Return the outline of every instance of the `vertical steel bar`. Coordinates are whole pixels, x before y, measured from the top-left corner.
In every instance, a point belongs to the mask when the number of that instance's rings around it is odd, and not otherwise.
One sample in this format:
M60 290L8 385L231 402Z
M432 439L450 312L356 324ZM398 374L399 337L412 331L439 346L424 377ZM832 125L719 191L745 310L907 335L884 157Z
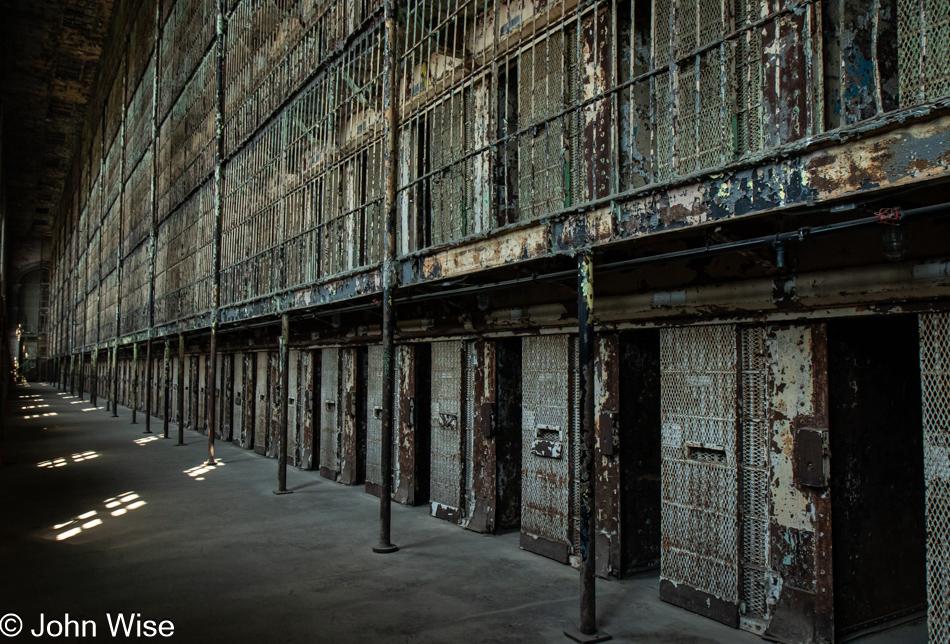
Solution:
M169 400L170 388L170 340L166 337L164 344L163 382L163 434L162 438L169 439L169 420L170 404Z
M394 224L396 175L397 169L396 138L398 131L397 105L394 99L395 91L395 69L396 27L393 0L384 0L385 37L384 50L383 97L384 104L386 149L384 160L386 187L384 202L384 240L382 322L383 371L382 388L381 457L380 524L379 543L372 550L381 554L394 552L399 549L391 541L392 448L393 438L394 356L393 265L395 246Z
M225 11L224 0L217 0L217 9L215 52L216 58L215 137L215 167L214 172L215 192L212 253L213 276L212 291L210 362L206 375L206 387L210 401L206 406L208 410L208 465L215 465L214 448L216 425L215 402L215 392L217 365L217 333L219 321L220 291L220 264L221 225L223 206L224 121L224 75L225 53Z
M611 639L610 634L598 633L596 619L594 513L595 504L594 423L595 395L594 369L595 353L593 313L594 309L592 257L590 250L583 250L577 256L578 280L578 366L580 373L580 442L578 454L580 461L580 617L579 632L565 631L566 635L572 639L583 642L599 642Z
M138 376L138 343L134 341L133 346L132 373L132 394L131 398L132 408L132 417L131 424L137 424L136 416L137 412L138 402L139 374Z
M70 396L73 396L75 391L75 354L70 355L69 372L69 390Z
M178 446L185 445L184 440L184 399L185 391L184 372L185 350L185 342L183 333L179 333L178 355L177 390L177 394Z
M274 491L275 494L287 494L293 492L286 487L287 463L286 457L288 441L289 377L289 316L286 312L281 315L281 331L279 351L280 398L280 406L279 423L280 431L278 455L278 490Z
M161 3L156 1L153 32L154 54L155 62L152 80L152 102L151 125L152 157L150 186L151 224L149 234L149 241L147 333L146 366L147 370L146 383L146 428L144 433L148 434L152 433L150 427L152 410L151 405L153 385L151 352L154 322L155 280L155 269L157 210L157 189L158 155L157 143L158 133L157 111L158 91L158 73L160 62L159 31ZM126 73L129 67L127 58Z
M95 346L91 355L91 370L90 395L90 404L95 408L97 404L97 394L96 390L97 378L96 378L98 367L97 363L98 361L98 346Z

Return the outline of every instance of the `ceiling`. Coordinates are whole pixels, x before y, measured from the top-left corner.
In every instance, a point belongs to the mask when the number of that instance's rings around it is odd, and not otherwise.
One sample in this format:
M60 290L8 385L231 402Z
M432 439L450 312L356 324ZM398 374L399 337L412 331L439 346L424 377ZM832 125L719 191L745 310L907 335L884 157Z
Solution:
M0 100L4 106L3 159L8 199L8 230L14 243L42 237L49 234L77 146L86 110L99 68L99 62L115 0L0 0Z

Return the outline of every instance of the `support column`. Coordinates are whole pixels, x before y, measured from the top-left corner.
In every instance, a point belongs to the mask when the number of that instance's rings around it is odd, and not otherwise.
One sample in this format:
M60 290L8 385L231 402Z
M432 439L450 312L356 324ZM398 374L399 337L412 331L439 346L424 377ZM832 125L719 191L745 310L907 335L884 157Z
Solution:
M394 224L397 162L396 150L397 124L396 105L393 99L395 92L395 69L396 27L393 0L384 0L385 37L383 85L383 106L386 117L384 168L386 179L386 189L384 197L384 241L382 315L382 343L383 357L381 442L380 457L381 471L379 544L372 551L383 554L395 552L399 548L391 542L392 453L393 435L394 365L395 354L394 339L393 282L393 260L395 252L395 228Z
M179 358L177 379L178 417L178 441L177 446L181 446L185 445L183 432L184 422L184 393L185 389L184 376L185 346L184 333L179 333L179 344L178 348Z
M111 381L111 370L112 368L110 351L106 348L106 354L107 368L105 381L106 411L111 411L113 404L111 397L111 389L110 385Z
M69 392L70 396L73 396L75 391L75 354L70 355L68 381L69 379Z
M606 641L612 639L610 635L597 631L595 575L596 562L594 532L595 487L594 440L595 382L594 377L595 345L594 340L592 255L588 249L577 255L578 281L578 362L580 388L580 442L579 446L580 538L580 622L578 631L571 630L564 633L571 639L583 643Z
M152 376L152 364L151 355L152 339L148 338L146 344L146 356L145 363L146 373L145 380L146 384L145 401L145 429L144 434L151 434L150 423L151 425L151 405L153 381Z
M169 420L170 404L169 400L170 388L170 340L166 337L164 344L163 382L163 434L162 438L169 439Z
M279 347L279 358L280 392L281 397L279 418L280 434L278 454L278 490L274 490L274 494L288 494L293 492L286 487L287 461L286 455L288 442L289 378L289 316L285 311L281 318L281 333Z
M84 354L80 353L78 356L78 376L77 380L78 382L77 387L78 389L77 394L80 399L82 399L84 395Z
M138 402L138 359L138 345L136 341L133 345L132 376L132 417L131 424L137 424L136 418Z

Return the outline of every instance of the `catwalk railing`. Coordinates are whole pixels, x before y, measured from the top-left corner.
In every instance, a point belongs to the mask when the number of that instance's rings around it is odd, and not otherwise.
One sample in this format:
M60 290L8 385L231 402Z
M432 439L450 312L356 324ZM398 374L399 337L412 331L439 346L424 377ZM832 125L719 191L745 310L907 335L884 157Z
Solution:
M728 166L839 129L950 96L949 0L882 0L871 5L835 0L618 0L408 0L397 7L396 99L397 256L422 255L501 228L529 224L569 210L650 193L693 177L714 177ZM215 284L220 284L220 305L246 317L273 311L272 301L295 307L292 293L377 270L382 258L382 202L386 177L383 96L385 26L379 2L227 0L153 0L117 10L123 43L107 48L114 58L105 61L58 220L53 277L54 355L111 344L153 327L160 335L209 325ZM216 123L219 117L224 141L220 186L215 181ZM222 200L220 243L214 235L215 200ZM224 65L217 67L217 38L222 38Z

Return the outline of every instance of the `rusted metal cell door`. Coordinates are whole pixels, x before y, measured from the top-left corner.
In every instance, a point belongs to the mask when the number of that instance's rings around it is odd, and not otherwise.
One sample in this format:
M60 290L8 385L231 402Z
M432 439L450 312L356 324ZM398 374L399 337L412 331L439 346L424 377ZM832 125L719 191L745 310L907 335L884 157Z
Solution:
M383 358L383 349L381 345L372 345L367 348L368 377L366 404L364 412L366 418L367 434L366 485L366 492L379 496L382 481L381 470L382 394Z
M379 496L382 481L381 470L382 395L383 351L381 344L367 347L367 389L365 409L367 440L366 473L366 492ZM393 410L394 414L392 456L392 496L396 496L400 481L399 473L400 469L398 448L400 439L400 404L403 379L401 370L406 361L405 355L407 351L411 354L412 348L405 346L396 346L395 351L394 378L395 385ZM402 404L411 405L411 400L405 400Z
M526 337L522 341L522 479L521 547L567 564L575 548L577 515L576 488L577 399L576 342L570 335Z
M298 382L300 357L300 350L288 350L288 359L288 426L287 457L286 461L288 465L299 465L299 457L298 453L300 421L299 416L300 406L300 390Z
M280 411L284 394L281 390L281 382L279 352L269 352L267 356L270 378L269 385L269 406L270 412L268 442L266 452L267 457L277 458L280 444L280 433L286 431L287 427L282 427L280 421Z
M348 485L361 484L365 479L366 455L366 420L361 411L365 405L364 400L367 374L365 349L361 347L353 347L340 350L340 399L342 406L340 414L342 441L340 481Z
M234 354L223 354L219 364L218 384L220 395L220 403L219 424L220 428L219 437L223 440L233 440L233 384Z
M183 411L184 415L183 424L184 429L193 429L192 420L193 396L192 397L193 387L193 358L186 355L184 359L184 404Z
M736 325L710 325L664 329L661 333L661 425L662 429L661 506L662 540L660 598L737 628L739 613L739 543L737 433L737 381L738 367Z
M254 449L256 411L257 387L256 382L257 368L256 363L257 353L249 352L244 354L244 386L242 431L244 439L242 446L246 449Z
M320 426L320 475L336 481L340 471L340 446L341 440L340 423L339 380L339 365L340 357L338 348L326 348L321 351L321 375Z
M170 421L178 423L182 420L177 417L178 401L178 389L177 385L178 377L178 371L181 367L178 360L177 356L171 358L169 374L170 374L169 390L170 402L169 409Z
M927 593L929 638L931 642L950 642L950 313L920 314L920 358L926 491L927 555Z
M254 451L259 454L264 455L267 449L269 440L268 436L270 425L269 357L267 352L256 352L255 382L254 437Z
M210 389L213 385L209 382L208 373L208 358L205 356L196 357L197 365L197 372L197 418L196 429L204 433L207 431L207 409L208 397Z
M233 366L231 374L232 385L231 390L233 403L231 428L232 442L238 446L245 447L244 424L243 419L245 406L244 394L245 388L244 383L245 375L244 366L245 358L243 353L232 354L232 364Z
M319 382L314 379L314 353L310 351L301 352L299 383L298 413L301 419L301 425L299 455L299 466L308 470L313 468L314 438L314 401L319 399ZM314 384L318 386L315 394Z
M464 469L466 437L465 432L464 363L465 345L463 341L432 342L431 349L431 433L430 510L433 516L455 522L462 521L464 506L464 483L466 478Z

